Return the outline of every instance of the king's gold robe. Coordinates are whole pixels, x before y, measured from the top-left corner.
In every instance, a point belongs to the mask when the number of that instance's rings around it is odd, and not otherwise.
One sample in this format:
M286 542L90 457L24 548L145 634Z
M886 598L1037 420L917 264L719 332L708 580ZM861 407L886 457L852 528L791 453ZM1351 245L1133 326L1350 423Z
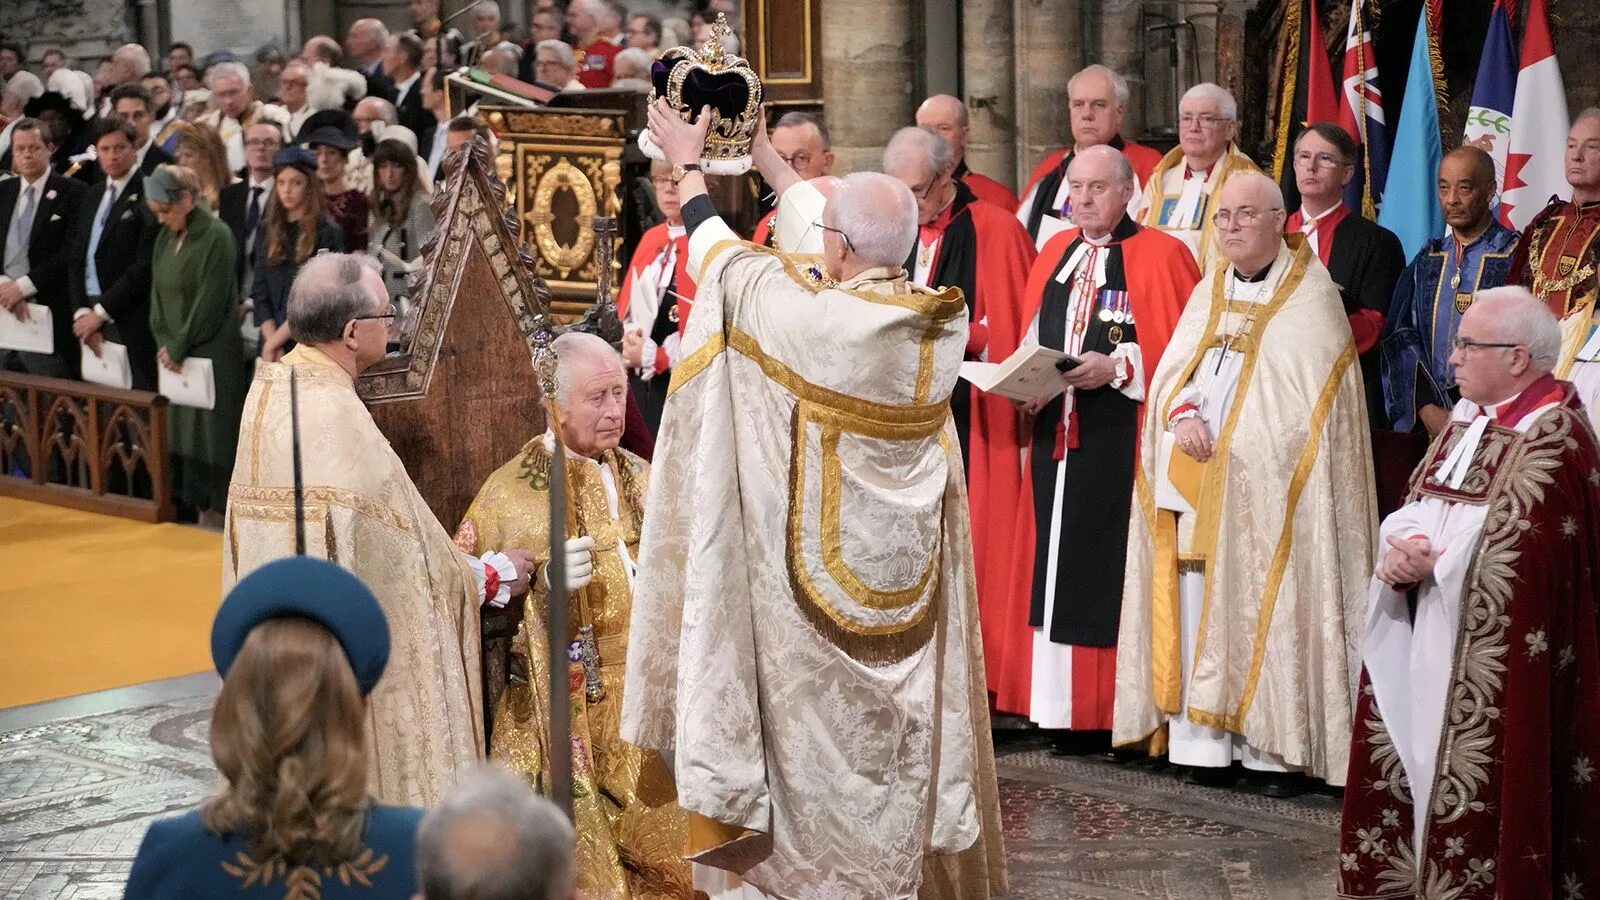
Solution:
M1354 691L1368 579L1372 570L1376 513L1364 394L1353 338L1336 286L1300 236L1293 235L1294 251L1284 245L1265 278L1270 294L1259 304L1238 301L1232 265L1220 264L1195 287L1148 388L1135 487L1118 647L1113 739L1120 745L1151 739L1152 753L1163 749L1168 720L1182 712L1189 722L1241 735L1249 746L1338 786L1348 767ZM1158 462L1170 418L1187 386L1209 374L1216 349L1240 355L1238 380L1214 434L1214 457L1202 467L1194 512L1181 515L1156 505ZM1179 566L1187 573L1203 572L1204 592L1192 665L1180 661Z
M480 655L479 586L467 562L431 511L355 391L353 377L314 346L299 345L279 363L260 363L245 404L224 529L223 591L261 565L296 552L290 404L290 371L297 373L307 555L330 560L355 573L374 592L388 619L391 647L387 670L368 700L369 779L372 795L389 804L430 806L438 802L462 769L480 759L483 740Z
M687 835L687 818L677 803L671 776L658 753L633 746L619 738L619 726L632 599L633 561L637 553L649 467L644 460L618 447L595 459L570 456L566 470L578 528L572 535L558 530L557 545L582 533L593 538L594 573L589 586L571 596L572 630L568 671L557 675L569 684L573 770L573 797L580 895L588 900L691 897L689 867L682 857ZM550 557L549 481L553 442L548 434L529 442L520 453L493 473L481 487L457 532L458 547L473 555L499 547L529 548L540 572ZM491 755L527 775L534 786L545 791L549 783L548 587L541 576L532 586L515 642L515 653L525 661L528 678L510 683L495 713ZM591 627L598 668L587 672L578 628Z

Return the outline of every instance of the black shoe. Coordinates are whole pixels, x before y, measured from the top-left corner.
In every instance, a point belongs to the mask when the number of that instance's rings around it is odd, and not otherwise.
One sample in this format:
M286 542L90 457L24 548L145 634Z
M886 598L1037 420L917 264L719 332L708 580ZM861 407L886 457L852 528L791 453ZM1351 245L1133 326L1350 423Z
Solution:
M1051 751L1052 755L1060 757L1081 757L1098 755L1110 750L1110 733L1106 731L1062 731L1055 737Z
M1249 780L1251 790L1259 795L1277 799L1286 799L1302 795L1306 792L1307 786L1303 778L1293 773L1251 773Z
M1187 766L1184 779L1187 783L1200 786L1216 788L1232 788L1237 780L1237 775L1232 767L1209 767Z

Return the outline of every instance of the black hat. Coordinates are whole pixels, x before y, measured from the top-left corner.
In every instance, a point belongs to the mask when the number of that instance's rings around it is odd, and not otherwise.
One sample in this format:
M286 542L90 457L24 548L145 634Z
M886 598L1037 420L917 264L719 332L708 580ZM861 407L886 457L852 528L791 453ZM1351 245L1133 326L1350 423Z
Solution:
M317 160L314 154L304 147L291 145L280 149L274 155L272 161L272 169L274 173L286 167L294 167L309 176L314 174L317 168Z
M84 117L82 113L73 106L66 96L56 91L46 91L27 102L23 112L25 116L33 118L40 117L43 113L52 111L61 113L74 121L82 121Z
M340 644L349 661L363 696L370 694L384 672L390 651L390 635L386 618L374 595L356 576L330 562L302 556L281 559L264 565L237 583L223 601L215 617L211 638L212 653L217 672L225 678L252 628L270 618L291 617L311 620L328 629Z
M297 132L295 143L309 147L324 145L347 151L359 145L359 132L352 115L340 109L330 109L316 112L306 119Z

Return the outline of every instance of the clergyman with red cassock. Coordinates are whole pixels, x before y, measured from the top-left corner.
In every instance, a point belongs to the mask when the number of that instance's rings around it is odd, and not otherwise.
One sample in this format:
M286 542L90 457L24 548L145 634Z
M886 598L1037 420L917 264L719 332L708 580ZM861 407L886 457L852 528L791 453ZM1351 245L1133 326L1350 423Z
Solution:
M1042 728L1108 733L1112 724L1116 647L1127 551L1127 528L1145 390L1200 273L1186 246L1179 239L1135 224L1125 211L1138 186L1128 158L1110 146L1098 145L1078 151L1066 172L1077 225L1048 240L1030 273L1020 321L1026 323L1023 341L1062 350L1081 362L1063 375L1063 395L1022 409L1032 418L1005 608L1022 621L997 636L988 668L997 684L996 708L1028 717ZM1063 735L1061 750L1089 749L1099 738L1086 735L1082 741Z
M1462 398L1413 477L1407 504L1382 522L1383 555L1372 581L1341 834L1339 897L1354 900L1449 897L1455 900L1585 896L1600 886L1600 777L1600 647L1596 636L1600 581L1600 448L1572 384L1550 374L1559 360L1561 332L1554 314L1525 289L1510 287L1481 292L1461 320L1452 360Z
M883 154L883 171L909 186L919 206L919 236L905 267L913 283L927 287L958 287L966 298L970 321L965 359L1002 361L1014 351L1021 340L1020 306L1027 275L1036 255L1033 243L1018 221L1006 210L977 198L967 185L955 178L955 161L951 145L934 132L913 126L901 129L891 139ZM966 467L980 617L987 651L991 637L1005 633L1003 587L1012 547L1008 532L1020 495L1022 476L1017 413L1006 399L984 394L965 382L957 383L950 405ZM991 674L988 689L996 688Z

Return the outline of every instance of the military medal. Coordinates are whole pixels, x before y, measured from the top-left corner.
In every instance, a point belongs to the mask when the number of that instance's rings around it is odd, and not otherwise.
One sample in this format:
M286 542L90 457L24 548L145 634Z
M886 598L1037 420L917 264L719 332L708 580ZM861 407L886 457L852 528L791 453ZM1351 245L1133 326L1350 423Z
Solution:
M1112 325L1107 330L1107 337L1110 343L1115 344L1120 344L1123 339L1123 331L1120 325Z
M1098 315L1101 322L1109 322L1113 321L1114 315L1112 310L1108 308L1100 308Z

